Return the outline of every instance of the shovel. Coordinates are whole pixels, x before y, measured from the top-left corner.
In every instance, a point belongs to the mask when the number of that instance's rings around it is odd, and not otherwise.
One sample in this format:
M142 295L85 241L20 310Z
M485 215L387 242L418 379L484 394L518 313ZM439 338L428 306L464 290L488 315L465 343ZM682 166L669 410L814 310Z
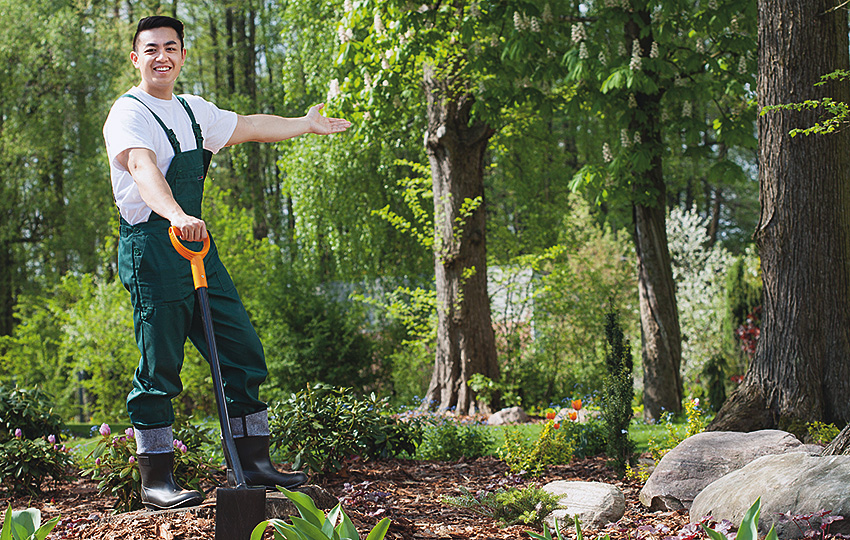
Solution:
M209 236L203 240L202 250L196 252L185 247L178 238L180 230L175 227L169 227L169 234L172 244L179 254L190 262L194 284L201 313L205 335L209 350L209 358L218 413L220 422L223 447L226 460L233 473L234 479L228 488L216 488L215 540L248 540L254 527L265 519L265 487L253 488L247 486L231 430L214 334L210 309L207 283L203 259L210 247Z

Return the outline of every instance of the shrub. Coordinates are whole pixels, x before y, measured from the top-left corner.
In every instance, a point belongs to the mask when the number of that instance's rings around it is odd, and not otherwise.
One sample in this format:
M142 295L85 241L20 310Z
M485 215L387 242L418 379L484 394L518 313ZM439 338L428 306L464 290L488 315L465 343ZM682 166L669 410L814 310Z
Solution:
M294 468L306 467L317 473L336 472L343 468L345 458L358 455L367 459L376 458L385 458L403 454L413 455L422 437L422 427L418 421L400 422L390 414L387 398L379 400L372 393L368 398L358 399L350 388L335 388L321 383L290 396L287 400L274 404L269 415L273 446L286 461L292 462Z
M454 461L463 457L472 459L491 454L495 446L495 440L485 427L476 423L458 422L450 418L440 417L430 421L418 450L417 457L427 460L448 461Z
M136 459L136 447L133 428L128 428L121 436L112 436L108 425L102 424L100 431L102 437L93 451L87 458L88 462L82 474L98 482L99 495L118 496L115 512L130 511L142 508L140 475ZM217 469L201 452L190 452L187 446L175 438L174 443L175 464L173 474L177 484L190 489L201 490L203 483L215 483L214 473Z
M21 430L23 439L33 439L52 435L59 436L64 429L64 425L58 415L54 413L51 397L38 388L30 389L22 388L17 386L11 389L0 385L0 442L6 441L12 438L17 429Z
M828 444L839 435L840 431L834 424L829 424L817 421L813 422L807 423L807 433L812 442L818 444Z
M574 458L580 458L591 457L605 452L607 447L607 426L604 421L595 418L591 418L586 422L561 422L559 429L567 439L571 441Z
M509 467L512 472L523 475L538 476L542 473L547 465L567 464L572 460L574 453L574 444L568 432L555 427L555 422L549 420L544 427L537 440L533 442L524 437L519 430L506 430L505 435L505 442L499 453L500 457Z
M559 506L559 497L535 485L531 485L526 487L500 488L494 491L482 490L474 494L465 488L461 486L461 495L454 497L444 497L441 502L455 507L469 510L477 514L496 519L506 525L524 524L529 525L540 525L545 517Z
M29 439L23 436L22 431L16 430L14 435L0 445L0 482L5 483L10 481L15 492L23 492L36 496L41 490L41 486L48 476L55 482L66 481L69 477L69 470L74 464L74 459L64 445L60 445L54 435L33 439Z
M632 464L635 446L629 437L629 426L633 412L631 406L633 397L632 360L629 342L624 337L620 327L617 313L608 312L606 316L605 330L609 348L606 357L607 374L604 381L602 408L603 417L607 426L608 432L606 453L613 461L614 468L620 475L624 475L627 465Z
M707 424L707 421L702 411L699 407L699 400L687 400L685 404L686 421L684 435L680 435L673 421L673 415L669 412L662 414L662 421L665 425L666 430L664 439L660 441L650 438L648 446L652 458L657 462L668 452L680 443L686 438L704 431Z

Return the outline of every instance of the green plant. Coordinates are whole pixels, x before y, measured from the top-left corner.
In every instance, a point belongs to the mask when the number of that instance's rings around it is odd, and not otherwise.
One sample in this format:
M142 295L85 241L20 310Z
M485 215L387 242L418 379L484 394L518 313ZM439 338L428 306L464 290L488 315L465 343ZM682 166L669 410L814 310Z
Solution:
M545 425L537 439L533 443L516 430L509 430L505 432L505 443L499 451L500 458L507 464L512 472L530 476L540 476L547 465L568 464L574 457L574 444L568 431L557 428L555 422L549 421Z
M605 331L609 349L606 358L607 374L604 381L602 407L602 414L608 429L607 446L606 454L612 459L615 470L622 476L625 472L627 466L633 462L635 445L629 437L628 431L632 415L631 405L634 393L632 375L632 359L629 341L625 339L618 320L618 313L609 311L606 315Z
M813 443L822 444L829 444L841 431L833 424L829 423L829 424L817 421L806 423L808 434Z
M12 481L12 489L16 492L24 492L34 496L40 492L42 483L49 476L55 483L69 479L68 471L74 463L74 459L65 446L58 443L54 435L32 439L24 437L22 429L18 428L11 437L0 445L0 482Z
M136 448L133 428L127 428L123 435L113 436L107 424L103 424L100 429L101 437L94 450L86 457L87 463L82 473L98 483L98 491L100 495L117 496L118 502L115 508L115 512L130 511L142 508L141 497L141 480L136 458ZM203 483L214 483L216 467L211 464L204 454L198 451L192 451L179 440L174 439L174 478L178 484L191 489L201 490Z
M60 517L56 517L43 524L41 522L41 511L35 508L30 508L19 511L12 511L11 506L9 506L4 516L2 527L0 530L0 540L44 540L58 522Z
M474 494L464 487L460 487L461 495L444 497L441 502L455 507L469 510L477 514L489 517L498 520L507 526L516 524L539 525L546 516L559 507L559 497L535 485L530 485L525 487L499 488L494 491L482 490Z
M693 435L703 432L707 424L707 420L699 406L699 400L687 400L684 406L685 410L686 420L684 427L684 432L674 423L672 414L668 412L662 415L662 421L665 427L665 437L660 442L654 438L650 438L649 443L649 451L653 459L657 462L668 452L675 447L685 439Z
M58 435L63 432L64 426L60 418L53 410L53 400L48 394L38 388L29 389L16 386L12 389L0 385L0 442L9 440L17 429L21 430L23 438L33 439L44 436Z
M289 491L281 487L277 487L298 509L301 518L292 516L290 524L278 519L265 520L257 525L251 535L250 540L260 540L267 527L271 525L274 530L274 540L360 540L359 534L351 521L342 509L339 503L326 515L316 507L314 502L307 494ZM384 518L376 524L365 540L382 540L386 534L390 524L389 518Z
M582 458L594 456L605 452L607 445L607 439L608 435L607 424L602 420L591 417L586 422L568 421L561 422L559 428L560 432L572 442L575 458Z
M351 388L336 388L321 383L290 396L287 400L275 404L269 411L273 447L296 468L306 467L319 474L339 471L343 466L345 459L357 455L367 458L385 458L405 453L413 455L422 436L422 426L416 418L402 422L390 414L388 399L377 399L374 394L362 399L357 398Z
M758 540L758 526L760 510L760 496L748 510L745 514L734 540ZM709 536L711 540L728 540L724 534L708 527L704 524L700 524L702 528ZM777 540L777 534L773 525L770 530L766 535L765 540Z
M439 416L430 418L416 456L424 460L453 461L462 457L475 458L488 455L493 451L495 444L493 436L488 432L486 427L465 421L459 422L451 418Z

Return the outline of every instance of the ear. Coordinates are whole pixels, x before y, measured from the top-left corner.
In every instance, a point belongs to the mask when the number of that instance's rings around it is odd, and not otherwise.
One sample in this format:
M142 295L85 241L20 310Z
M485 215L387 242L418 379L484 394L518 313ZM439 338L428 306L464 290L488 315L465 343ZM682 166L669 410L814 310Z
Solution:
M132 64L133 62L134 67L138 68L139 67L138 63L139 57L135 50L134 50L130 52L130 57Z

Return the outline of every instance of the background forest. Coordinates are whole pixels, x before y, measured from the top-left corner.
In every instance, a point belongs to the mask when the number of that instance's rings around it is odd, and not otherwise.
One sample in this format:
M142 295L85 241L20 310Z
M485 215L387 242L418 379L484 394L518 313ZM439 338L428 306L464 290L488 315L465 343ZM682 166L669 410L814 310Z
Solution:
M751 239L759 214L756 158L756 2L655 2L649 32L633 28L619 0L473 2L452 4L316 0L216 2L204 1L0 0L0 383L42 387L56 398L57 411L68 421L121 421L137 360L128 295L116 278L117 223L101 129L112 102L137 81L128 54L137 19L155 13L178 16L186 25L187 60L176 91L194 93L235 112L302 116L313 103L326 102L325 113L351 119L356 126L346 134L323 138L307 136L273 145L247 144L224 150L214 158L206 195L205 219L264 343L270 372L263 398L277 401L315 381L352 387L410 406L426 395L439 346L435 257L441 244L434 201L434 132L428 104L440 80L458 84L472 106L463 126L486 126L481 155L483 194L464 199L467 215L486 215L486 273L499 376L472 381L479 395L500 395L501 404L536 407L600 393L605 367L605 313L618 311L638 366L642 363L638 262L642 223L660 224L669 254L681 340L681 397L702 397L716 410L745 372L758 335L761 283L759 261ZM208 367L189 344L178 411L213 414ZM660 211L660 216L641 217L646 208Z

